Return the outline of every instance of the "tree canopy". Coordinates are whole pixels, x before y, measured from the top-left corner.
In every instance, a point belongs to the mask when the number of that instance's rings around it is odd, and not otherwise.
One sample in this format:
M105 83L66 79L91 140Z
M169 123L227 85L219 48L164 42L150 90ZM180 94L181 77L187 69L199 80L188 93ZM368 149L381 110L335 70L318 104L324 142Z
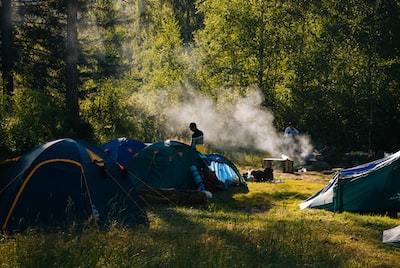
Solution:
M1 60L0 157L23 151L39 143L58 137L73 136L101 141L120 135L146 140L164 139L163 116L148 101L149 96L158 96L184 84L213 98L233 92L244 92L251 87L256 87L264 96L263 105L272 111L275 117L275 126L281 130L290 120L304 133L308 133L317 146L330 145L342 151L359 150L392 151L400 149L400 113L400 2L395 0L348 1L258 0L202 0L127 0L123 1L95 0L47 1L1 0L0 48Z

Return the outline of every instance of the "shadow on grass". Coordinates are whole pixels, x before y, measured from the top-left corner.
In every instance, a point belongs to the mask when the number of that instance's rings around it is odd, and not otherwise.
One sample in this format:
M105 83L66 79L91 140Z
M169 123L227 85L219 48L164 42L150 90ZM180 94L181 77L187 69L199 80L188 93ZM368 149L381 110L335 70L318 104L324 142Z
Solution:
M222 267L247 265L251 267L263 264L295 267L304 266L323 266L334 267L343 264L356 257L354 250L331 241L330 236L343 232L339 227L327 230L325 225L318 220L303 219L285 220L269 219L262 228L253 229L251 225L232 225L231 229L214 226L208 222L206 218L214 218L209 215L205 218L193 219L184 213L174 209L169 209L168 211L157 214L170 225L175 227L166 232L156 232L149 234L156 240L165 243L171 243L173 254L167 264L181 267L196 264L202 267L221 265ZM229 222L224 222L228 225L233 224ZM215 217L213 222L219 221ZM362 263L362 257L359 261Z
M389 227L390 223L383 220L379 223L374 224L375 219L351 214L335 215L335 219L324 220L321 216L329 214L319 213L311 215L303 214L282 219L266 213L263 217L243 216L245 209L263 205L269 209L277 202L288 200L296 201L305 195L295 191L249 192L239 188L232 188L216 195L214 200L208 207L198 206L191 208L179 206L154 206L150 209L160 220L157 226L149 229L111 229L106 232L94 230L79 235L60 233L56 234L40 233L15 236L15 250L9 250L10 256L15 256L16 262L8 261L16 266L25 267L61 266L68 267L92 267L96 266L113 267L263 267L302 267L306 266L319 267L358 266L370 266L369 260L374 259L378 266L393 266L398 264L394 261L397 250L385 248L380 243L381 233L379 229ZM380 259L375 251L384 252L390 254ZM0 242L0 255L4 253L3 247L4 243ZM367 253L365 249L374 249L374 252ZM346 224L347 218L351 218Z
M240 215L231 210L215 213L203 209L161 206L152 211L165 223L165 228L151 228L147 230L135 230L111 229L107 232L90 230L80 235L60 233L55 234L41 233L33 233L14 237L17 250L9 252L16 258L15 266L28 267L60 266L69 267L92 267L96 266L123 267L237 267L245 266L250 267L270 266L277 267L331 267L346 266L357 263L361 266L368 266L371 257L367 256L364 247L382 250L377 239L378 232L361 227L357 221L345 225L339 221L326 221L316 218L295 218L280 220L272 216L265 219L262 225L251 222L251 216L248 223L242 220L234 220ZM390 266L395 264L394 257L377 260L378 264ZM385 249L396 257L395 249ZM336 236L343 236L346 241L338 240ZM354 243L350 248L347 243ZM0 242L1 249L4 243Z
M331 267L346 266L356 261L360 266L369 265L366 248L374 248L380 252L374 256L381 256L378 254L394 254L392 255L384 255L388 258L376 260L379 265L389 266L395 264L396 249L385 247L381 242L381 231L391 226L383 221L374 224L373 219L367 220L356 215L350 223L345 223L345 217L334 221L328 220L322 220L314 215L312 219L305 217L280 220L273 217L267 219L260 229L259 224L256 229L244 219L234 221L233 218L238 217L245 212L251 213L264 212L259 210L261 203L267 210L273 207L274 202L285 200L291 200L295 201L305 199L308 195L294 191L245 193L239 189L231 189L217 195L206 211L195 216L173 209L158 215L178 232L174 233L168 233L162 236L153 233L155 239L163 238L165 242L170 241L176 242L175 254L170 264L181 266L190 265L192 261L197 260L205 266L209 265L216 266L218 259L223 259L224 263L219 265L225 267L230 265L237 266L244 265L253 266L262 263L270 265L297 267L302 266L326 266ZM193 255L193 259L188 259L188 255ZM191 241L188 247L186 239ZM342 237L343 242L337 237ZM212 223L218 223L214 227ZM248 218L250 222L253 218Z

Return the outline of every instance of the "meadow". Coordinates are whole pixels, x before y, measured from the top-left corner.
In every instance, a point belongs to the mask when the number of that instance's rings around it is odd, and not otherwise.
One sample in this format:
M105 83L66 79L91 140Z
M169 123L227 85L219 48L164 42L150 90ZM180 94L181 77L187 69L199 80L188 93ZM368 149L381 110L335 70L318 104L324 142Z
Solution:
M304 175L276 174L281 183L248 183L249 192L239 188L234 188L216 195L210 203L204 206L162 206L152 205L148 207L150 225L129 229L112 226L105 230L90 228L78 233L74 229L49 232L33 230L20 234L0 238L0 267L396 267L400 267L400 249L381 244L382 231L398 225L400 221L384 216L347 213L335 213L319 210L299 210L298 204L323 186L330 176L314 173Z

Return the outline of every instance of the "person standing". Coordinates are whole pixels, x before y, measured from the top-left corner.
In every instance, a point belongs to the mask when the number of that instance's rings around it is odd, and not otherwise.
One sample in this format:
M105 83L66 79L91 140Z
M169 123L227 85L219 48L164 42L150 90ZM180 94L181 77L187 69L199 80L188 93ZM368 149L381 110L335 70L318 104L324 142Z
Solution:
M205 151L204 142L204 135L202 131L198 129L196 123L192 122L193 123L190 123L189 127L192 132L191 145L191 147L195 148L198 151L202 153L206 152Z
M288 125L289 126L285 128L284 133L284 137L287 138L293 138L301 133L297 130L297 129L293 127L291 122L289 122Z
M284 131L284 147L285 153L289 158L293 158L294 156L299 154L299 146L297 137L300 133L292 124L290 121Z

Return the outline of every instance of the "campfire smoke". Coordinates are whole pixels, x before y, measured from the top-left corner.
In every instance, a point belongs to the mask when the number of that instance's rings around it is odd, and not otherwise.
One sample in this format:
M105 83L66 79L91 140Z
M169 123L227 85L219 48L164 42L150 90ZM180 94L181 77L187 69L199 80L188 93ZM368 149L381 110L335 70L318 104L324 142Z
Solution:
M302 162L312 152L312 148L309 137L305 135L299 135L294 138L284 138L283 134L276 129L273 124L274 118L273 114L262 105L263 95L257 90L250 91L245 97L239 97L232 99L225 97L220 97L216 101L193 90L185 90L181 92L183 94L179 103L169 106L164 112L168 121L169 130L173 133L178 133L187 130L189 122L196 122L199 129L203 131L205 136L205 142L212 145L217 148L222 147L245 148L259 151L267 153L273 156L280 156L293 159Z

